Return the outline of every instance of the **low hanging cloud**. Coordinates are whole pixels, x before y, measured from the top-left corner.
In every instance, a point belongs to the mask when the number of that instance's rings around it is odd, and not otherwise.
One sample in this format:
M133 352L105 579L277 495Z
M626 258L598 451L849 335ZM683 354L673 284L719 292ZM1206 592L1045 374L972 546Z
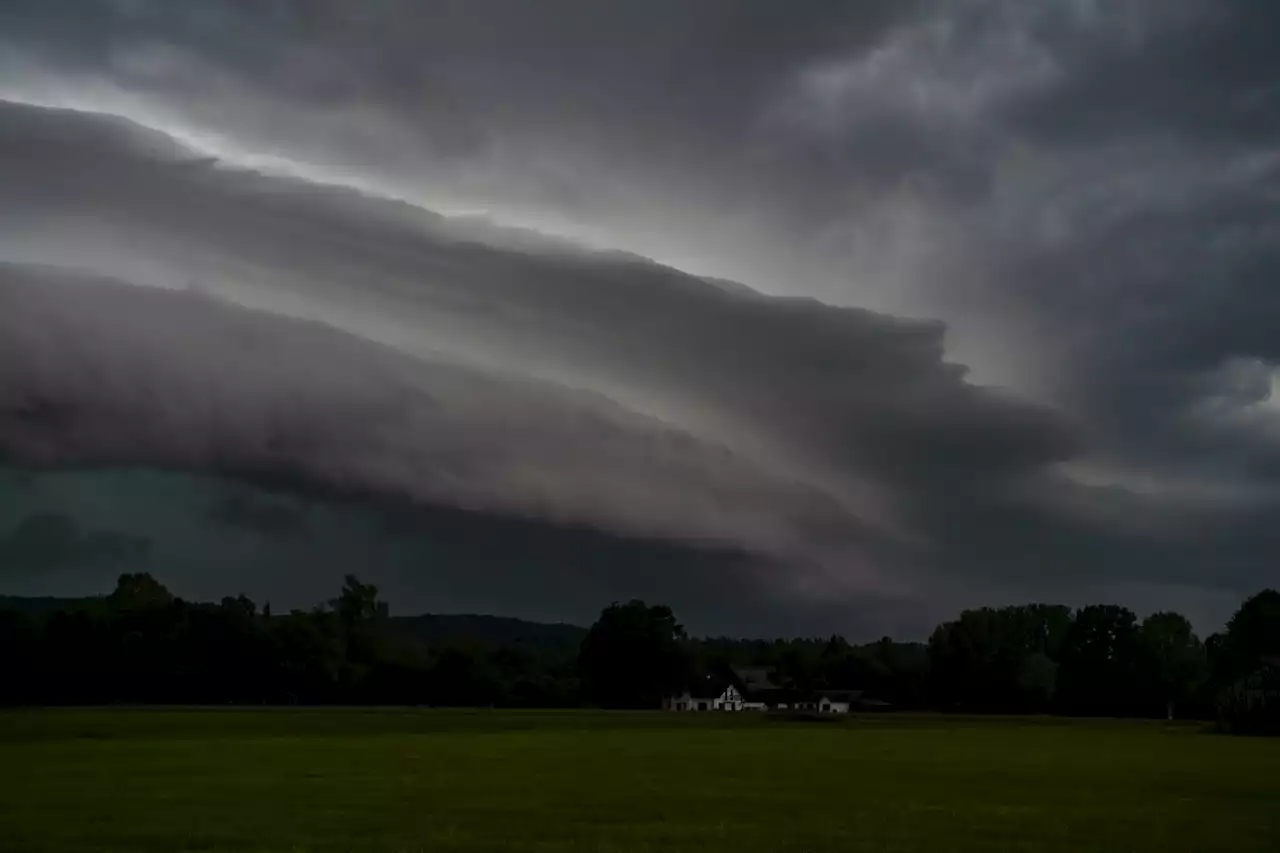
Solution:
M110 530L84 530L68 515L57 513L38 513L26 517L0 538L0 565L5 579L12 580L13 576L63 572L91 567L99 567L111 572L145 565L150 551L150 542L144 538Z
M267 501L235 493L219 501L209 510L209 517L218 524L230 528L249 532L262 536L277 538L284 538L302 535L307 532L305 512L298 507L283 503Z
M322 489L590 523L664 535L754 540L766 547L798 547L804 526L836 528L837 507L817 491L760 473L728 451L591 395L544 383L519 381L450 364L414 359L317 324L260 314L188 293L136 287L39 268L2 267L0 271L0 447L13 462L37 466L144 466L279 479L297 477Z

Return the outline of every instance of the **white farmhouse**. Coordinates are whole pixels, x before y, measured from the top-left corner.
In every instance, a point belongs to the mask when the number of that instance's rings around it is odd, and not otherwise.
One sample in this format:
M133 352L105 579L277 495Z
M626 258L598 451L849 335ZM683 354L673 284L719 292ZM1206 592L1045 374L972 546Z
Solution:
M663 709L673 711L742 711L747 703L736 685L726 679L708 675L704 680L679 694L672 695L663 700Z
M664 698L662 706L665 711L776 711L827 714L846 714L855 709L886 708L888 704L866 697L862 690L828 689L816 691L802 691L780 685L771 671L763 668L746 668L736 667L719 674L710 674L684 691Z

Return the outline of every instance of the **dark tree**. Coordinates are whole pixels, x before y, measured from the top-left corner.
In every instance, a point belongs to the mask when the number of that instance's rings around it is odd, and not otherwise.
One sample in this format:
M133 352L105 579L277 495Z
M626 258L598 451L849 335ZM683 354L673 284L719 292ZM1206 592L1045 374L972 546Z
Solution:
M501 691L497 678L486 657L480 650L461 646L450 646L441 651L430 670L431 693L436 704L462 706L488 706L496 703Z
M878 643L872 648L854 648L843 637L833 636L826 643L812 668L814 673L806 679L814 686L838 689L858 689L871 691L878 695L884 695L886 686L892 681L892 661L895 653ZM784 655L784 659L800 662L792 664L793 670L799 669L803 673L806 657L803 653L793 650ZM794 683L802 688L807 676L803 675Z
M663 696L681 686L690 672L689 660L684 646L687 639L683 627L678 624L670 608L662 605L649 606L638 599L624 604L615 603L604 609L582 643L578 661L580 673L589 696L601 706L611 708L658 708Z
M1047 709L1055 693L1062 646L1071 624L1070 608L1056 605L1033 605L963 611L957 620L940 626L931 637L929 646L931 686L935 700L944 705L972 710L1042 711Z
M343 587L340 596L328 602L337 614L346 628L351 629L387 615L386 605L378 600L378 588L374 585L361 583L355 575L345 575Z
M1176 708L1194 695L1208 674L1205 647L1195 634L1189 621L1181 614L1170 612L1154 613L1145 619L1138 631L1143 679L1142 686L1152 698L1154 704L1163 709L1168 719L1173 719Z
M1256 667L1263 656L1280 654L1280 592L1268 588L1248 598L1227 623L1223 650L1230 677L1235 678L1242 676Z
M1126 608L1113 605L1093 605L1078 610L1072 623L1064 638L1058 681L1059 692L1058 701L1063 710L1073 713L1107 715L1130 715L1140 711L1136 679L1139 671L1139 648L1136 614Z
M107 599L112 607L121 610L136 610L168 606L173 602L173 595L147 572L120 575L115 589Z
M21 704L28 700L29 686L39 673L41 662L38 657L39 633L37 624L24 614L14 611L0 611L0 660L4 661L5 673L0 679L0 705L10 705Z

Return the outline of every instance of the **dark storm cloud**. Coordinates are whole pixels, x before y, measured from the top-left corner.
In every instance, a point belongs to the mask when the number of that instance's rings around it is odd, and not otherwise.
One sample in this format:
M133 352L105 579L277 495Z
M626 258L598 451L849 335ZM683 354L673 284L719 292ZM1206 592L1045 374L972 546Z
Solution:
M806 445L814 450L790 461L847 467L891 477L960 477L977 468L990 479L1060 460L1075 450L1070 426L1054 413L966 383L963 368L943 361L943 324L900 319L802 298L778 299L725 289L635 257L574 251L512 252L474 242L467 228L347 192L184 161L158 162L99 133L94 119L11 106L0 108L0 126L40 126L27 145L11 142L0 175L15 205L2 215L16 230L45 210L36 239L52 244L62 261L130 276L138 257L120 258L112 242L138 247L161 275L150 284L188 283L271 309L253 295L293 294L311 315L411 349L463 358L502 352L504 368L565 378L694 427L715 428L725 441L771 439L785 456ZM78 231L82 217L98 223L87 238ZM372 306L375 320L364 323L355 311Z
M1280 317L1273 284L1280 269L1280 57L1270 46L1278 15L1264 3L1174 0L756 4L428 3L175 4L119 1L83 4L73 16L46 4L10 3L0 13L0 95L116 111L180 134L191 151L127 125L0 109L0 191L0 259L81 267L138 283L210 292L252 308L320 320L435 362L596 393L695 438L694 458L719 445L764 477L822 496L779 523L821 556L823 594L836 595L841 574L870 575L913 601L1013 596L1114 581L1115 589L1175 589L1192 598L1211 585L1244 592L1262 582L1276 549L1268 522L1280 499L1280 407L1272 404ZM707 283L632 257L590 253L479 222L434 218L413 207L199 162L209 156L549 228L745 281L783 300ZM56 422L56 398L35 395L19 416Z
M0 171L12 192L78 215L99 215L139 246L146 237L188 245L186 274L217 290L197 259L236 257L259 294L300 288L313 315L360 326L342 307L353 276L366 306L381 294L385 315L410 316L413 329L431 329L421 362L309 325L250 313L198 294L139 289L32 267L7 269L9 398L0 445L23 461L46 464L147 465L287 481L307 490L406 498L440 508L461 505L489 510L461 528L494 531L539 545L526 558L548 582L584 559L606 579L572 581L579 590L612 590L608 598L672 588L668 598L692 603L694 624L737 625L724 611L773 594L792 603L781 608L833 626L819 601L853 619L855 598L879 603L861 625L910 624L882 616L954 564L975 574L1024 580L1035 548L1058 548L1073 536L1107 537L1106 527L1076 521L1046 499L1056 488L1045 471L1075 451L1072 427L1061 415L964 382L963 369L942 361L942 326L725 288L631 257L547 248L532 255L461 240L435 218L411 223L399 208L352 195L181 160L157 161L135 135L94 135L96 120L9 107L10 126L40 127L30 147L10 146L11 162L44 161L43 182L26 190L21 170ZM665 425L622 411L602 420L602 401L560 390L528 375L518 383L440 362L466 358L479 341L482 350L507 351L504 373L535 367L662 414ZM59 235L56 216L43 225L41 239L68 246L63 259L106 270L121 262L110 253ZM485 559L475 544L452 549L442 570L468 573L512 559L506 548ZM1001 532L1028 496L1039 502L1037 535L1024 539ZM611 534L561 532L574 523L675 539L670 544L622 544ZM706 571L632 570L665 550ZM717 561L676 543L718 543L727 556ZM712 593L731 576L738 584L732 608ZM987 564L962 562L963 546L985 554ZM492 521L494 512L522 513L527 520ZM223 504L217 519L248 519ZM754 464L734 454L732 445L754 453Z
M209 517L218 524L231 528L245 530L259 535L271 537L287 537L301 535L306 532L306 514L301 508L276 501L267 501L244 495L237 494L225 497L209 509Z
M343 2L296 2L175 6L164 2L90 2L70 14L33 1L6 4L2 19L12 47L55 58L64 67L132 75L136 83L182 87L194 81L147 77L147 66L127 62L130 52L161 48L183 52L250 80L290 101L328 105L357 99L385 104L402 113L427 113L440 95L483 115L502 111L534 118L571 113L573 99L592 113L603 109L661 119L718 105L720 115L749 108L759 86L771 85L777 72L816 54L869 42L886 24L906 14L913 4L881 0L853 5L822 0L795 9L717 0L692 6L673 0L607 8L587 0L556 0L535 6L515 0L422 3L385 0L355 8ZM483 94L504 94L503 102L469 102Z
M695 521L687 534L747 542L774 525L841 565L848 583L910 584L917 565L874 568L862 533L872 527L891 540L928 537L927 531L895 530L897 508L921 488L957 489L980 477L984 494L1000 493L1074 453L1073 428L1060 414L966 383L962 367L943 362L943 325L725 289L634 257L576 251L514 252L459 239L458 226L429 218L412 221L398 207L346 193L178 160L162 163L95 131L93 119L10 106L0 117L27 128L35 115L42 133L27 149L12 145L10 163L43 162L38 182L17 166L3 173L12 194L32 197L11 214L17 228L40 205L102 219L123 242L184 247L168 259L148 248L154 268L248 300L294 294L309 314L438 358L462 360L501 352L501 369L583 386L712 440L698 455L745 453L781 482L806 483L815 495L802 500L781 490L765 504L772 526L730 513L731 522ZM105 243L95 248L52 216L40 227L40 239L60 246L63 260L127 276L138 258L118 259ZM631 504L617 518L651 531L659 510L623 497L625 472L610 470L597 486ZM40 424L68 418L42 396L24 402L21 417ZM599 519L600 506L569 500L568 517ZM174 324L170 319L150 318L133 324L143 329ZM378 322L367 325L352 309L373 307ZM233 284L223 286L221 264L235 263ZM340 397L336 379L310 372ZM504 408L486 416L511 417Z
M72 517L56 513L38 513L25 518L0 538L0 564L7 579L12 579L13 573L33 574L99 567L112 571L146 562L151 545L147 539L109 530L83 530Z
M279 611L329 600L350 571L379 586L397 614L424 612L484 612L587 624L605 603L635 596L667 602L691 618L691 630L735 635L844 632L869 639L919 630L920 607L913 602L866 593L855 600L792 600L790 606L780 606L777 581L768 580L780 567L730 547L621 535L600 529L444 507L408 506L404 502L356 500L307 488L304 483L276 484L268 491L207 476L118 470L41 471L34 478L38 502L72 507L81 526L109 525L153 541L147 569L188 600L216 600L230 592L243 592ZM309 524L306 537L229 536L226 527L206 525L197 510L229 492L245 500L305 507ZM8 590L31 595L94 595L112 589L120 567L84 563L67 572L8 575Z
M224 473L273 490L273 496L239 493L214 504L214 520L296 543L297 496L332 503L385 504L396 528L347 527L338 548L325 547L329 524L315 524L307 553L275 552L266 556L307 576L272 586L262 555L238 556L216 529L186 543L194 555L168 553L154 570L181 581L192 560L214 573L194 590L240 581L280 602L304 603L353 568L386 583L404 607L423 600L421 588L443 585L447 593L426 602L474 602L580 620L612 598L643 594L689 604L704 626L747 629L734 608L768 611L768 596L820 566L811 541L857 545L860 520L839 513L833 501L799 484L769 479L729 453L592 397L526 381L518 386L463 369L417 362L319 326L252 314L196 295L130 287L47 270L6 268L0 278L5 370L0 408L0 446L10 460L46 472L69 468L135 466ZM735 587L734 606L720 600L726 584ZM135 495L139 486L122 484L112 490ZM152 496L148 515L162 515L157 498ZM397 548L420 555L416 567ZM262 575L244 575L246 562Z
M259 6L98 3L83 15L52 14L46 5L20 3L9 9L10 85L20 92L84 95L103 87L156 98L164 111L260 148L347 172L360 171L394 186L457 205L513 211L527 221L549 205L574 218L591 217L610 230L640 225L620 204L651 212L680 206L680 194L694 187L729 204L744 202L750 185L784 193L796 178L789 162L770 167L755 155L751 137L761 105L804 58L866 44L912 5L904 2L810 3L798 8L731 2L604 5L576 0L534 5L503 0L489 4L380 2L356 8L344 3L287 3Z
M836 533L837 504L820 492L760 471L739 456L661 423L627 411L603 398L544 382L518 381L451 364L414 359L318 325L258 314L196 295L127 286L43 269L0 267L0 450L16 462L40 466L145 466L261 477L297 477L320 488L591 523L666 535L728 539L743 535L761 549L795 550L806 528L846 538L853 528Z
M1193 548L1198 569L1166 558L1154 572L1208 573L1213 542L1240 581L1259 570L1271 553L1255 538L1251 555L1233 547L1240 539L1221 535L1221 523L1273 512L1277 492L1275 412L1271 403L1280 312L1272 284L1279 272L1280 128L1274 108L1280 61L1267 44L1278 20L1264 3L1177 3L1053 4L981 2L936 5L887 34L873 51L814 67L786 103L784 128L822 146L841 147L866 135L867 121L900 137L910 183L851 207L832 229L845 240L842 258L852 270L872 255L871 269L907 296L903 302L950 319L956 351L972 355L980 370L1061 407L1083 425L1088 454L1072 471L1090 485L1138 491L1168 526L1192 503L1204 511L1205 548ZM825 181L874 168L875 153L859 147L857 155L825 170ZM1106 490L1092 500L1115 519L1132 516ZM1109 549L1089 565L1132 559L1124 549Z

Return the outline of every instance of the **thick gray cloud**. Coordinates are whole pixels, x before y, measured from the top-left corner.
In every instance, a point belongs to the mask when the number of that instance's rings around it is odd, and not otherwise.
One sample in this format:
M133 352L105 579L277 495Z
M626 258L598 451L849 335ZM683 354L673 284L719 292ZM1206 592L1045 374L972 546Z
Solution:
M45 309L83 340L79 364L102 363L131 401L129 429L109 431L99 421L52 450L35 446L31 430L9 429L9 452L191 470L271 470L319 485L332 480L431 503L480 508L752 553L789 567L756 576L751 585L800 626L821 597L846 608L861 595L915 610L924 620L951 603L1051 596L1135 595L1138 608L1175 603L1210 624L1223 616L1220 601L1265 583L1277 545L1266 521L1276 511L1280 456L1273 393L1280 309L1270 283L1276 277L1280 204L1280 64L1268 38L1277 16L1262 4L1210 0L805 3L8 4L0 11L0 97L127 116L153 129L81 115L6 106L0 110L0 259L27 265L13 295L56 290L31 264L53 265L206 296L123 293L116 284ZM41 374L25 351L4 380L24 389L19 424L88 412L93 382L44 390L76 371L61 362ZM256 413L220 438L218 462L193 457L174 432L209 444L207 416L153 404L161 390L216 375L227 411ZM288 428L304 450L264 455L261 401L305 374L306 404ZM441 218L425 210L486 212L497 223L518 224L747 283L758 292L504 228L482 218ZM256 376L231 327L277 328L263 313L317 321L377 342L387 350L287 322L279 330L254 333L282 349ZM403 473L461 455L464 486L428 484ZM370 410L414 439L337 424ZM135 345L140 353L179 352L162 366L115 357ZM534 435L518 452L495 424L515 422ZM111 312L138 311L145 321L114 329ZM536 496L512 473L534 465ZM306 374L296 360L336 365Z
M231 495L217 502L209 511L209 517L218 523L232 529L239 529L269 537L286 537L302 535L306 532L306 514L288 503L264 500L257 496Z
M0 566L4 566L5 580L13 580L15 575L56 573L91 567L113 571L135 568L145 565L151 545L147 539L109 530L82 530L73 518L59 513L37 513L27 517L0 537Z
M415 359L318 325L254 313L195 294L129 286L34 267L0 267L0 446L15 463L39 466L146 466L286 479L294 475L321 488L395 496L427 503L589 522L652 534L729 539L744 535L764 548L797 548L807 527L842 538L835 501L802 485L767 475L725 449L591 395L543 382L506 378L451 364Z

